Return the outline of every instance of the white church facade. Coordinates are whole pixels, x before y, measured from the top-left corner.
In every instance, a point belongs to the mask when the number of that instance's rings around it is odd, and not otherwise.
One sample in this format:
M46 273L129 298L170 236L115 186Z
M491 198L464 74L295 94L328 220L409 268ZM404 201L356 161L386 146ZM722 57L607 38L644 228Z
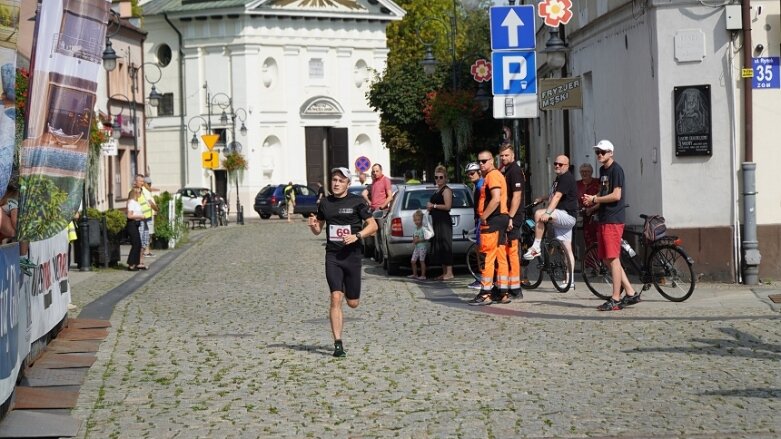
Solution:
M389 152L380 141L379 116L368 105L366 95L372 76L384 70L387 56L386 29L388 24L403 17L405 11L389 0L226 0L215 2L192 0L153 0L144 4L145 62L157 62L163 74L153 85L164 94L163 103L147 122L147 147L148 171L158 189L174 191L181 187L207 187L228 195L231 206L235 207L236 185L221 166L213 170L202 167L202 154L208 150L201 136L210 132L220 136L213 150L220 153L220 165L226 150L240 150L248 162L248 168L239 180L238 193L246 215L251 211L255 194L267 184L325 182L330 167L343 166L355 171L356 162L389 165Z

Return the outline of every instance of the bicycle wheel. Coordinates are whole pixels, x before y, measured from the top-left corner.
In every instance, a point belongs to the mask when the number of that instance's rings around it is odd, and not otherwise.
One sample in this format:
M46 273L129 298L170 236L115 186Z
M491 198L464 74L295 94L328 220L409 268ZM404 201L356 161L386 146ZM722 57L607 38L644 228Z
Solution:
M555 289L560 292L567 292L571 286L570 277L572 274L572 267L565 248L561 242L557 239L553 239L548 242L546 247L547 253L548 265L547 270Z
M540 256L530 261L528 260L524 260L521 253L519 256L521 260L521 282L522 288L529 289L535 289L540 285L543 279L543 264Z
M589 290L596 296L604 300L609 300L612 296L612 277L609 269L599 257L598 252L597 244L592 244L586 251L581 262L581 269L582 277Z
M482 269L484 265L484 256L477 249L477 244L472 244L469 248L466 254L466 264L469 270L472 275L476 280L480 280L482 276Z
M649 268L652 282L659 293L668 300L675 302L681 302L687 300L694 291L696 280L691 262L685 253L679 246L668 245L655 248L652 253L649 259Z

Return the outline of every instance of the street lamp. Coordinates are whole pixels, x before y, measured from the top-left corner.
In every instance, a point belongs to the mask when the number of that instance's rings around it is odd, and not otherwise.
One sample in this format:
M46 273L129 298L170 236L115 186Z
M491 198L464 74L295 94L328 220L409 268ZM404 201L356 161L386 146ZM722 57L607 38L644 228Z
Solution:
M224 93L217 93L211 98L222 110L220 121L223 125L227 125L230 118L232 138L231 142L226 145L226 150L229 152L241 153L242 149L242 145L236 140L236 118L242 123L239 132L245 137L247 133L247 128L245 124L247 116L246 110L240 107L234 109L233 102L233 98ZM243 216L243 209L240 202L239 191L238 176L235 176L236 188L237 195L236 200L237 224L244 225ZM227 101L218 99L222 97L226 98Z
M452 14L449 23L437 17L429 17L423 20L417 30L418 39L424 47L424 56L420 63L426 76L432 76L436 71L438 62L433 52L433 47L434 39L427 40L421 35L421 31L426 23L431 22L438 23L441 28L446 30L447 34L451 58L451 90L455 91L459 88L457 71L458 63L456 49L457 21L457 0L453 0ZM474 99L483 111L487 110L490 105L491 98L486 91L482 83L479 85ZM455 149L455 175L456 181L461 181L460 152L457 144Z
M247 117L246 109L233 107L233 98L226 93L220 92L212 95L208 87L208 83L204 83L203 87L206 91L207 111L207 118L205 119L201 116L194 116L188 120L187 126L189 131L193 133L190 143L192 149L197 149L199 145L197 135L199 127L192 128L191 123L193 120L198 119L205 125L208 133L212 133L211 117L212 115L212 105L217 105L221 110L219 122L224 126L230 123L231 127L231 141L226 144L225 151L232 152L241 153L243 148L240 142L236 141L236 118L242 123L238 131L242 136L246 136L248 130L245 124ZM237 224L244 225L243 216L243 208L240 202L239 194L238 177L236 183L237 196L236 200Z
M549 38L543 51L546 55L546 64L551 71L559 70L566 64L566 54L568 50L564 41L559 36L559 31L558 27L549 27Z

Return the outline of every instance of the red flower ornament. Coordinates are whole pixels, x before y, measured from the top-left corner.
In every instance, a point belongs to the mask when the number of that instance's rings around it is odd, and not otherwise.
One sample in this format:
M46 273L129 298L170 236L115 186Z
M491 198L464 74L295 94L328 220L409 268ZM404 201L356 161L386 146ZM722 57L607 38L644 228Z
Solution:
M538 15L543 18L546 25L552 27L557 27L561 24L567 24L573 16L571 9L572 8L572 4L571 0L545 0L540 2L538 8Z
M476 82L489 82L492 78L492 63L483 59L477 59L471 67L471 73L473 77Z

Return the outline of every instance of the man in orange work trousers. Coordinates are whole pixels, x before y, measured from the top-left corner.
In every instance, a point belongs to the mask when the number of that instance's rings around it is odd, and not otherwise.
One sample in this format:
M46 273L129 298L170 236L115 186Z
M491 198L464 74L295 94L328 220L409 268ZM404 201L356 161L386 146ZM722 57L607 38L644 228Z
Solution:
M478 161L484 182L479 194L478 207L478 213L480 221L480 251L485 257L481 277L481 290L476 297L469 302L470 305L480 306L493 304L492 293L494 285L494 275L496 270L496 286L499 291L496 303L506 304L511 302L509 295L508 269L505 246L507 228L509 220L507 212L507 188L504 176L495 168L493 156L490 151L483 151L478 154Z

